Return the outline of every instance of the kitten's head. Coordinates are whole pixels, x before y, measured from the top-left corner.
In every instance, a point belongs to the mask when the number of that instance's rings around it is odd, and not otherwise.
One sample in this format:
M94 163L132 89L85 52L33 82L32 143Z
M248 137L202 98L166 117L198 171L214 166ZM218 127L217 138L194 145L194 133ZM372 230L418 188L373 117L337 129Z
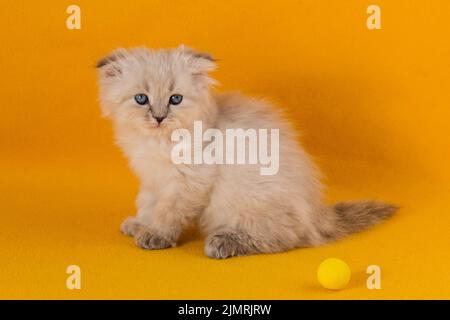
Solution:
M215 82L206 74L215 68L215 64L210 55L196 52L183 46L174 49L164 50L152 50L144 48L139 48L127 50L120 48L98 62L97 66L100 78L100 97L103 114L113 119L117 124L135 129L145 134L157 134L168 133L177 128L190 128L195 120L205 120L215 113L208 87Z

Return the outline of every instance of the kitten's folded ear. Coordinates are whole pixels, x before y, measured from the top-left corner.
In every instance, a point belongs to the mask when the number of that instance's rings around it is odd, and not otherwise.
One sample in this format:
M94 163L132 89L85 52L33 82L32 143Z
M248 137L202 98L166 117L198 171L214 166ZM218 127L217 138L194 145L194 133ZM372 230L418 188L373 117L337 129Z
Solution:
M205 74L212 71L216 68L216 61L210 54L203 52L198 52L190 48L183 45L180 45L179 49L184 56L186 57L189 64L192 69L193 73L201 73Z
M115 51L109 55L101 59L97 62L96 67L98 69L101 76L107 78L113 78L121 75L122 73L120 62L120 60L124 58L126 53L125 49L120 49Z
M119 79L121 79L122 71L124 64L124 59L127 51L123 49L120 49L113 52L109 55L101 59L97 62L96 67L98 71L99 76L100 96L100 102L102 113L104 117L108 117L112 114L115 107L116 101L116 96L117 90L111 90L111 86L115 84L120 82Z

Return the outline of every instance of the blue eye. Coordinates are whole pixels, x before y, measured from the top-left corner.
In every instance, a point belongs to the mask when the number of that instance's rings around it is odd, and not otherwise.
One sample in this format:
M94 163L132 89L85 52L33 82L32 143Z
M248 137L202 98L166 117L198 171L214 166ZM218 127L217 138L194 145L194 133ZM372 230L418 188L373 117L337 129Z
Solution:
M183 96L178 94L176 94L172 95L169 99L169 103L172 105L177 105L181 103L183 99Z
M135 98L136 103L140 104L138 105L143 105L147 104L149 100L147 95L143 94L136 94L134 98Z

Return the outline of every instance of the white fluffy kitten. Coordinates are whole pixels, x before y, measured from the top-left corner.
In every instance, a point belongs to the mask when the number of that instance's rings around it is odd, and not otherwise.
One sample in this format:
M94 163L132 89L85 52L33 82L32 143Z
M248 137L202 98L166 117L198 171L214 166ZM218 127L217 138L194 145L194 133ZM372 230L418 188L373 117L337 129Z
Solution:
M207 73L215 68L214 60L208 55L181 46L171 50L151 50L143 48L127 50L119 49L98 63L102 112L113 120L117 142L129 159L131 167L140 179L141 187L137 199L137 215L125 220L121 228L122 232L135 237L138 246L147 249L159 249L175 246L183 230L190 225L197 224L206 236L205 255L215 258L225 258L238 255L277 252L299 247L316 246L366 228L391 215L395 210L394 206L372 201L338 203L331 207L323 204L318 172L303 149L298 144L295 132L276 110L261 101L234 94L217 95L210 92L210 87L214 82ZM216 128L223 130L230 128L276 128L280 130L279 171L276 175L261 175L257 165L200 165L174 164L171 159L171 150L174 144L171 140L171 132L179 127L192 130L195 119L203 121L203 129Z

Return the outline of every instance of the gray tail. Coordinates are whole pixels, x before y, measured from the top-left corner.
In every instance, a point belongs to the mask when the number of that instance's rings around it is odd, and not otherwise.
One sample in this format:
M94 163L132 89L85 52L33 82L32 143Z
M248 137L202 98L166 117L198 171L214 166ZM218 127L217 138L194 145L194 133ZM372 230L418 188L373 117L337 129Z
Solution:
M325 241L330 241L342 238L350 234L364 230L392 216L398 208L395 206L381 202L375 201L351 201L347 202L340 202L332 206L332 211L331 215L333 218L327 226L320 231Z

